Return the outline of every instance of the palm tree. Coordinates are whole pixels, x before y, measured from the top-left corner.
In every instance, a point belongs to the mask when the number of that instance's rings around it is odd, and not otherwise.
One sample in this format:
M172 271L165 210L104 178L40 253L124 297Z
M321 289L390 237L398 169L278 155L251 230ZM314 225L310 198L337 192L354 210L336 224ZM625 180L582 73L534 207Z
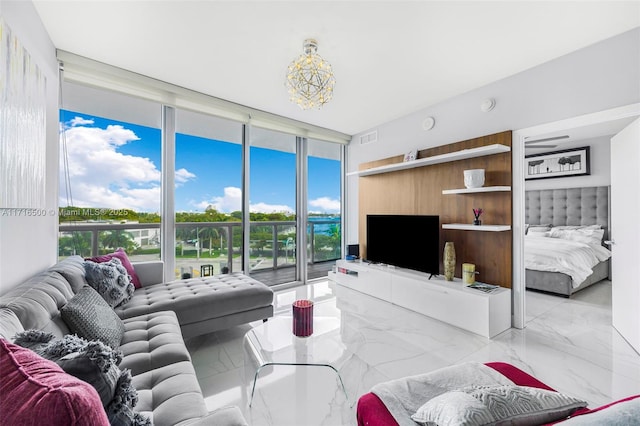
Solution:
M210 227L201 228L199 231L199 234L198 238L208 239L209 244L208 249L209 247L209 255L212 256L213 238L220 238L220 233L217 227L210 226Z
M130 252L134 251L138 247L134 240L133 235L129 232L122 230L113 230L108 232L102 236L102 245L106 248L116 249L120 247L124 248L125 251Z
M70 235L60 237L58 245L59 249L59 256L78 255L85 257L91 256L91 233L78 231L79 232L74 232Z

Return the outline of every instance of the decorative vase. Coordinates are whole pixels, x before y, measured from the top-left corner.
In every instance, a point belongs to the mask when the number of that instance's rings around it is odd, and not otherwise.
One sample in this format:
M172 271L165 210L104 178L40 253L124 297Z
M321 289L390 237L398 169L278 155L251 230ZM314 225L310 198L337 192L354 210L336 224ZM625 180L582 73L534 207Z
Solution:
M481 220L480 220L476 218L475 220L474 218L473 225L481 225Z
M313 332L313 308L314 302L310 300L297 300L292 304L293 312L293 335L300 337L309 337Z
M445 279L449 281L453 280L455 270L456 258L454 243L452 242L445 242L443 257L444 271Z

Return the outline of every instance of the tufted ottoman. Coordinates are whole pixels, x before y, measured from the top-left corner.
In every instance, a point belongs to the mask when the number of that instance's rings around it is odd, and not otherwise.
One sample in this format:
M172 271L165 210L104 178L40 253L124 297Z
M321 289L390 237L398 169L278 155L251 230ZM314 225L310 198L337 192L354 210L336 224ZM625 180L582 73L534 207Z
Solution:
M146 284L143 280L141 288L136 289L131 300L114 310L122 319L167 310L174 311L180 324L183 337L187 338L273 316L273 291L266 285L242 273L235 273L179 280L163 283Z

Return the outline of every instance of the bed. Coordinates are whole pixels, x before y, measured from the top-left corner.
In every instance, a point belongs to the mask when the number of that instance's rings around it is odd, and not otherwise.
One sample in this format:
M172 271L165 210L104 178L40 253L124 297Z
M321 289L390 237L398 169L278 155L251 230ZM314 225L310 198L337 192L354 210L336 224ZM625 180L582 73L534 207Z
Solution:
M608 237L610 227L609 214L609 186L537 190L525 191L525 258L526 288L568 297L577 292L604 279L610 279L610 252L603 243Z

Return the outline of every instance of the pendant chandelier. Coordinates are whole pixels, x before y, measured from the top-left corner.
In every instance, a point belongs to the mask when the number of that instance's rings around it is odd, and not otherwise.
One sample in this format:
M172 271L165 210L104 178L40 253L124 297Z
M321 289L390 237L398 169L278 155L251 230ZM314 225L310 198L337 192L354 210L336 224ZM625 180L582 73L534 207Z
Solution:
M317 53L317 41L313 39L306 39L303 45L304 53L294 60L288 67L287 75L285 84L290 95L290 100L305 110L315 108L320 109L326 103L332 99L334 86L336 81L333 74L331 65L319 55Z

